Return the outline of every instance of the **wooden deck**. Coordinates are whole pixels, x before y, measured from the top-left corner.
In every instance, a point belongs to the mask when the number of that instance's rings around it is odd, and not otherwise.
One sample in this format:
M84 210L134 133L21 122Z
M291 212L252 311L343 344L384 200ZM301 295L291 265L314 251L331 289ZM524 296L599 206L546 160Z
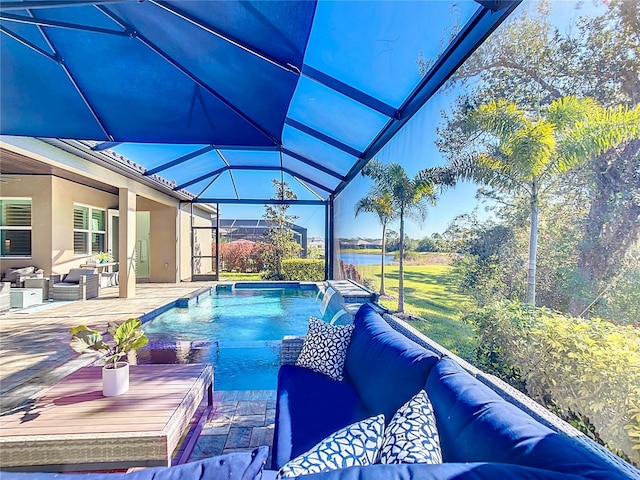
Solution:
M211 365L195 364L177 365L150 365L130 366L130 391L117 397L103 397L101 382L101 367L87 367L77 370L43 393L31 407L0 417L0 463L4 469L67 471L98 469L127 468L133 466L171 465L171 458L204 397L212 404L213 371Z

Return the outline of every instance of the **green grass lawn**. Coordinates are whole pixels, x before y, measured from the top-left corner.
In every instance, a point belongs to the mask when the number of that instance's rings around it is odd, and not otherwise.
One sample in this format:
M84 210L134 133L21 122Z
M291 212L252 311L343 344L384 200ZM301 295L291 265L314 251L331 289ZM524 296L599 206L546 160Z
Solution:
M454 280L452 267L448 265L418 265L405 267L404 285L405 289L405 312L422 318L426 321L411 321L412 325L426 335L458 355L471 361L476 343L471 326L460 320L461 314L469 304L468 299L457 292ZM393 298L382 298L381 302L384 306L393 310L397 310L398 272L398 265L386 265L385 270L385 290ZM369 280L377 292L380 285L380 268L377 264L357 267L363 277Z
M220 272L220 281L260 281L261 279L260 273L253 273L231 272Z

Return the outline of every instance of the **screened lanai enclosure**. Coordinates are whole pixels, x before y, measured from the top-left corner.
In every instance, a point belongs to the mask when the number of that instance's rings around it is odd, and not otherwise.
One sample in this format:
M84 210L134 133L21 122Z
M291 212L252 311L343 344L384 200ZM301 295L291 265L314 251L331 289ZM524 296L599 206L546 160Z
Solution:
M258 235L238 237L238 225L255 225L268 232L270 215L285 219L305 255L323 262L319 279L349 279L376 291L386 308L427 320L414 323L419 330L479 367L510 382L630 462L640 465L640 339L638 313L640 306L640 80L640 3L631 0L545 1L456 0L380 1L305 1L21 0L0 3L0 140L4 157L0 163L0 200L7 206L26 201L11 177L63 175L57 168L40 169L23 158L46 158L52 147L81 157L84 162L122 169L130 179L174 196L183 212L201 212L197 222L180 231L190 243L191 280L218 278L221 242L258 242ZM66 179L95 187L95 172L69 159ZM12 225L4 209L2 219L3 260L12 256L5 241L36 226ZM165 204L142 201L143 209L163 212L163 221L177 223ZM77 230L99 239L110 233L106 225ZM193 248L195 237L213 240L203 249ZM170 261L159 265L181 281ZM150 235L174 235L152 226ZM79 204L92 209L90 195Z
M330 272L335 224L335 199L377 153L391 140L481 42L518 6L518 1L406 2L222 2L214 1L173 2L153 1L19 1L2 3L2 134L101 141L93 149L113 149L143 166L145 176L158 175L171 182L175 191L187 190L198 203L260 205L274 201L271 178L289 183L297 198L288 204L320 207Z

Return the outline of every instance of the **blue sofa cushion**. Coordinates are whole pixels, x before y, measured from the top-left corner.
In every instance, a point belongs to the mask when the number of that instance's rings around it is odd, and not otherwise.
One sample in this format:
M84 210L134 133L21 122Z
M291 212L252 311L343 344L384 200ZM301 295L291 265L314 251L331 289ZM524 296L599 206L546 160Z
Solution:
M444 358L433 368L426 383L426 390L433 405L439 432L444 462L489 462L508 463L580 475L586 478L602 480L616 478L615 470L607 468L604 462L569 438L556 432L536 421L526 413L502 399L499 395L466 372L453 360Z
M251 451L230 453L172 467L162 467L150 468L134 471L130 473L88 473L84 474L72 473L61 474L57 473L33 473L1 472L0 477L4 480L181 480L185 479L194 480L222 479L233 480L260 480L270 449L266 446L261 446Z
M583 478L577 475L565 474L533 468L504 464L470 463L452 463L435 465L423 464L411 464L389 465L377 464L364 467L356 467L305 476L303 480L417 480L500 480L504 479L533 480L578 480Z
M436 354L429 351L392 329L370 304L364 304L357 312L354 321L355 327L347 353L345 365L346 376L354 385L362 401L371 416L383 413L388 424L397 410L424 386L428 373L439 358Z
M368 418L347 426L330 435L306 452L290 461L280 469L276 478L295 478L299 476L356 466L364 466L374 464L377 458L382 442L384 430L384 415L377 416Z
M293 365L284 365L279 369L275 427L272 456L274 469L279 469L290 460L307 451L324 438L346 426L369 417L368 413L351 384L345 381L339 382L325 375L306 368Z

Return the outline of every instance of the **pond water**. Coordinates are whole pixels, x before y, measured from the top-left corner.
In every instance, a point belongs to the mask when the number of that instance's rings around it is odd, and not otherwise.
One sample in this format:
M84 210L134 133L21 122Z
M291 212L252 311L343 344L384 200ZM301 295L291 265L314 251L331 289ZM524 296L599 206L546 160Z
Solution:
M347 263L355 265L380 265L381 261L381 254L353 253L340 253L340 259ZM386 253L385 256L385 265L390 264L394 258L393 254Z

